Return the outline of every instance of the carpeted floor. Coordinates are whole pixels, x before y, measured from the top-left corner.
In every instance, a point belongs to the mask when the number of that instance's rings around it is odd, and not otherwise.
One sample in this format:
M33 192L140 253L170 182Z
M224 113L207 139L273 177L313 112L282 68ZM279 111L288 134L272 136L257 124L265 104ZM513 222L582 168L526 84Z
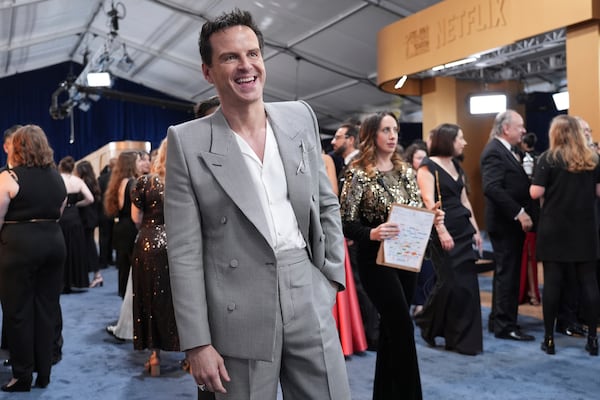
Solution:
M600 397L600 358L589 356L584 350L585 339L556 335L556 356L548 356L539 349L542 336L542 324L539 319L524 316L519 320L523 328L537 337L535 342L517 342L497 339L484 331L484 353L475 357L465 356L446 351L440 346L431 349L423 342L417 328L416 333L424 396L428 400L448 399L549 400L567 399L572 400L588 400ZM179 368L179 362L183 357L178 353L166 353L162 354L161 377L150 378L141 368L148 353L134 351L131 342L118 342L105 332L105 326L117 319L121 299L116 295L117 277L115 268L103 270L105 281L104 287L61 296L64 322L64 353L62 361L53 368L50 386L46 389L34 389L29 393L0 393L0 399L46 399L50 400L85 399L135 400L140 399L196 399L196 388L191 378ZM371 400L375 353L368 352L364 355L351 357L347 362L353 400ZM481 290L489 290L491 278L488 274L481 274L480 278ZM0 382L8 381L11 375L10 368L0 366ZM487 320L488 308L483 306L484 325Z

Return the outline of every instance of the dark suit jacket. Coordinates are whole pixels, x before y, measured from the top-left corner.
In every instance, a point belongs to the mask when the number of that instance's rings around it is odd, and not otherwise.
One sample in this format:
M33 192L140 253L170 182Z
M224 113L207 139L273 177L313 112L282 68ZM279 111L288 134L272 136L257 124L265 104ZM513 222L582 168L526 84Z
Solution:
M530 201L529 191L530 181L521 165L510 151L495 137L485 147L482 153L480 161L483 191L486 201L485 219L488 232L504 232L512 230L522 230L519 221L515 219L522 207L528 212Z

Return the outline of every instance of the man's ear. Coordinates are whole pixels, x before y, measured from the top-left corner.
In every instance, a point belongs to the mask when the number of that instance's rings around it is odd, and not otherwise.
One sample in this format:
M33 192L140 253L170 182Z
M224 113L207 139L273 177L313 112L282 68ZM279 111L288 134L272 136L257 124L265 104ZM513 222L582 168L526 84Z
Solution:
M353 142L351 143L354 148L357 148L356 143L356 138L354 136L350 136L347 138Z
M210 74L210 69L206 64L202 63L202 70L204 77L206 81L212 84L214 83Z

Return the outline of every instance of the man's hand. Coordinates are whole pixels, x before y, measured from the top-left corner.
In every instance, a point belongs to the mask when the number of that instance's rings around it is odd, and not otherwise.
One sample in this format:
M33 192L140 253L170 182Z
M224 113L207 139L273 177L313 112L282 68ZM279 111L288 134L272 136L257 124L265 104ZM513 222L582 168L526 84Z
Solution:
M225 393L227 392L220 379L230 382L230 378L224 364L224 360L212 345L204 345L186 351L186 357L190 366L190 372L198 385L205 385L206 389L213 392Z
M522 231L527 232L531 230L533 226L533 223L531 218L527 213L523 211L523 212L519 214L517 218L520 223L521 223Z

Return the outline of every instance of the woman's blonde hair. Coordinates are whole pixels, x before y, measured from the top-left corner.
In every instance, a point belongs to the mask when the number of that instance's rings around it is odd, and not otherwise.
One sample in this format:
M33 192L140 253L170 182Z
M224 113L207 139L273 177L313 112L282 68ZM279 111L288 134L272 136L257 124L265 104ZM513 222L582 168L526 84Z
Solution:
M396 116L391 112L379 112L367 117L361 124L359 136L360 142L359 146L360 152L358 157L351 165L354 167L358 167L365 171L368 177L373 177L376 175L376 146L377 134L380 128L381 122L385 116L390 116L396 120ZM395 170L400 169L404 163L402 156L398 152L394 152L391 159Z
M586 140L579 122L576 118L566 115L559 115L552 119L549 131L550 146L549 149L549 158L554 161L562 160L565 164L568 172L576 172L589 171L594 169L598 162L598 155L586 144Z
M157 175L164 181L166 170L165 166L166 162L167 146L167 140L165 137L162 141L159 147L156 155L153 159L152 164L152 168L151 172Z

